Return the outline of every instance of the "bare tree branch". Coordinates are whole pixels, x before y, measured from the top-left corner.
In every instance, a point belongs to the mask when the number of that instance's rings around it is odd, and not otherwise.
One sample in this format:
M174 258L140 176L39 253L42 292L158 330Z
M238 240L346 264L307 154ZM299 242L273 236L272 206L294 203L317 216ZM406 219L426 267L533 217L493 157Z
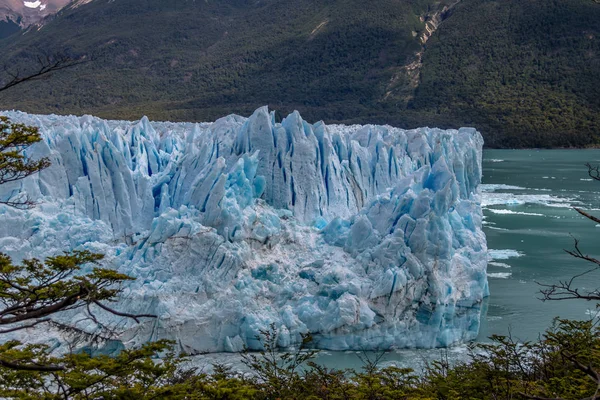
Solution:
M596 271L600 269L600 260L596 258L583 253L579 245L579 240L574 237L574 250L565 250L566 253L577 259L581 259L594 265L594 267L573 276L568 280L564 281L560 281L556 284L543 284L536 282L540 286L544 288L539 291L542 295L542 301L555 300L561 300L578 299L590 301L600 301L600 288L583 292L574 284L575 280ZM587 163L588 175L595 180L600 181L600 167ZM600 219L579 208L575 207L573 209L582 216L600 225Z
M600 181L600 166L593 166L589 163L586 163L585 165L588 169L588 174L592 179Z
M574 210L585 217L599 224L600 224L600 218L595 217L588 213L578 208L574 207Z
M144 318L142 317L151 318L157 318L157 316L156 315L146 314L138 314L138 315L121 312L115 310L105 305L98 301L93 301L96 305L105 310L115 315L130 318L139 323L139 318Z
M8 200L4 201L0 200L0 204L3 204L13 208L25 210L30 209L36 206L38 203L30 199L29 196L25 196L27 197L22 201L18 201Z
M107 342L114 338L114 336L106 336L101 332L95 332L91 333L76 327L73 325L69 325L58 322L54 320L49 320L48 323L59 330L68 334L76 337L76 341L82 338L89 343L97 344L103 342ZM116 333L113 331L109 331L108 334L110 335ZM83 319L77 322L85 321L85 319Z
M17 331L29 328L31 328L38 325L42 323L45 323L50 321L50 319L41 319L30 324L18 326L16 327L3 330L0 330L0 334L3 334Z
M85 57L77 59L68 56L60 55L48 56L37 55L38 69L32 73L25 75L23 75L20 69L12 72L5 64L4 69L5 73L11 78L7 83L0 87L0 92L6 90L24 82L38 80L53 72L54 72L69 68L92 61L91 59Z

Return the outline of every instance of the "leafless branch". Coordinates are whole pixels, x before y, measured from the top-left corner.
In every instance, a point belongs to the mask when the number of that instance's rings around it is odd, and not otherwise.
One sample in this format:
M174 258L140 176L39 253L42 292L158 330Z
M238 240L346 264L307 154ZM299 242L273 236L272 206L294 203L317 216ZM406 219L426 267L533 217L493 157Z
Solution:
M24 210L30 209L36 206L38 203L32 200L28 197L23 200L14 201L10 200L4 201L0 200L0 204L6 205L13 208Z
M585 165L588 169L588 174L592 179L600 181L600 167L598 166L593 166L589 163L586 163Z
M568 280L560 281L556 284L543 284L536 282L539 285L544 288L539 291L542 295L541 301L554 300L561 300L578 299L590 301L600 301L600 287L590 291L583 292L574 284L575 280L596 271L600 269L600 260L583 253L579 245L579 240L574 237L574 250L565 250L565 252L575 258L586 261L594 265L594 267L573 276ZM578 208L574 208L578 213L592 221L600 224L600 219ZM593 168L588 164L589 171L598 171L598 167ZM591 177L594 173L590 172ZM600 180L600 174L597 179Z
M156 315L148 314L131 314L117 311L105 305L98 301L93 301L94 305L95 304L106 311L107 311L115 315L130 318L139 323L139 318L157 318L157 316Z
M574 207L575 212L576 211L583 216L599 224L600 224L600 218L595 217L588 213L578 208Z
M73 325L68 325L54 320L50 320L49 323L52 326L65 333L79 337L85 338L86 341L93 343L106 342L114 338L114 336L106 336L101 332L95 332L91 333L82 329L78 328ZM79 322L84 321L87 319L85 318L78 321Z
M29 328L31 328L38 325L42 323L45 323L51 321L48 319L40 319L40 320L33 322L34 323L19 326L3 330L0 330L0 334L3 334L17 331Z
M10 79L7 83L0 87L0 92L22 83L29 81L38 80L53 72L73 67L77 65L83 64L91 61L91 59L85 57L77 59L67 56L59 55L50 56L37 56L38 69L31 73L25 75L24 76L20 69L12 71L5 65L4 70Z

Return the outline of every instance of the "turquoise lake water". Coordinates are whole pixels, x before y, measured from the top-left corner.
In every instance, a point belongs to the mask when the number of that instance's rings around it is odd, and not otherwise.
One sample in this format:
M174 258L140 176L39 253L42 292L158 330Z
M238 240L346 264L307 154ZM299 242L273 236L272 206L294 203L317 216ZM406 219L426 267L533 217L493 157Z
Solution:
M533 340L550 325L555 316L577 319L590 318L595 312L595 303L576 301L541 302L537 283L551 283L566 279L589 268L591 264L576 259L565 253L563 249L572 249L576 237L580 242L580 247L584 253L600 255L599 226L576 213L571 207L578 206L600 216L600 183L589 178L584 163L600 164L600 150L489 150L484 153L483 202L485 221L484 230L486 234L491 257L496 257L487 264L491 295L488 301L488 309L480 331L479 340L485 340L491 334L507 334L509 330L518 339ZM579 287L595 289L600 281L600 274L591 274L579 280Z
M539 283L554 283L589 269L590 265L565 253L563 249L573 249L574 238L580 239L580 247L585 254L600 256L600 227L576 213L571 207L580 207L600 216L600 182L589 178L584 163L600 164L600 150L488 150L484 152L483 168L482 205L484 209L484 230L487 236L490 259L488 273L491 295L487 300L478 341L487 341L491 334L510 335L519 340L535 340L551 324L554 317L577 319L592 318L596 312L595 304L578 300L546 302L539 301ZM419 369L425 362L447 356L453 362L467 359L466 345L462 345L446 350L395 350L385 356L384 362ZM322 352L317 360L331 368L360 368L361 362L356 352ZM239 356L219 354L199 357L193 363L206 366L212 362L224 362L239 366ZM593 289L600 285L600 274L594 273L581 278L579 287Z

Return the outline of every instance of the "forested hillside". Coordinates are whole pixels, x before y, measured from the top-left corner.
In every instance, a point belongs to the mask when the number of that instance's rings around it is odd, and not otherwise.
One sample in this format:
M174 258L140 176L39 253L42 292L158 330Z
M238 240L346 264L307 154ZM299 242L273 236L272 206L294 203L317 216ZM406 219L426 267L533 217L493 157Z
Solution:
M442 126L475 125L485 133L488 144L503 147L530 147L583 146L598 142L600 129L600 5L592 1L564 0L504 0L500 1L468 0L457 5L454 12L430 42L424 56L421 81L412 106L418 115L439 113L431 123Z
M76 57L93 57L93 61L52 75L47 79L22 85L19 91L6 91L0 99L0 107L39 113L88 113L107 118L134 119L146 114L152 119L187 120L212 120L229 113L247 114L264 103L284 114L296 108L308 119L350 123L388 123L405 128L428 125L444 127L475 126L483 132L489 147L512 147L588 146L600 144L600 100L597 94L600 87L600 4L592 0L371 0L300 0L292 3L281 0L245 1L135 0L121 1L95 0L90 3L64 9L40 29L14 34L0 41L1 61L13 70L35 68L35 58L41 53L61 53Z

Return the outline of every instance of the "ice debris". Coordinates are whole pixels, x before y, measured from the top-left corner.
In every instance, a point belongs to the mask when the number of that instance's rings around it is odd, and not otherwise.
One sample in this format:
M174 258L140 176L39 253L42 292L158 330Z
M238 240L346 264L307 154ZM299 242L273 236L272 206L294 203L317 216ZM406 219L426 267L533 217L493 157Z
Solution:
M14 121L39 127L44 140L28 150L28 157L50 157L53 166L34 176L0 187L0 198L5 200L26 194L39 203L29 211L0 206L0 249L15 258L48 256L70 249L88 249L107 254L106 264L137 278L126 289L118 308L134 313L152 313L160 317L137 324L115 320L125 331L120 339L126 346L161 338L175 339L181 349L190 353L228 351L261 348L255 337L272 323L278 328L281 348L299 343L302 333L312 333L315 347L334 350L445 346L475 338L479 329L480 305L488 290L486 267L488 259L478 187L481 179L482 136L473 129L445 130L425 128L407 131L386 126L344 126L306 123L296 111L279 123L265 106L248 118L232 115L210 123L151 123L146 117L135 123L85 117L37 116L14 111L1 113Z

